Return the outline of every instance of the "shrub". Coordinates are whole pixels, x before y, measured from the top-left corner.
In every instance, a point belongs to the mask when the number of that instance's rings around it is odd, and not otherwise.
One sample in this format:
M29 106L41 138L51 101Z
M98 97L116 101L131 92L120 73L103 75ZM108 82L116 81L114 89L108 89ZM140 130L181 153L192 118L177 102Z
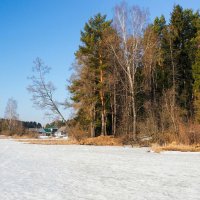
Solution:
M68 131L70 137L74 138L79 141L84 138L86 138L90 137L90 135L88 131L86 131L82 130L78 124L73 127L70 127Z

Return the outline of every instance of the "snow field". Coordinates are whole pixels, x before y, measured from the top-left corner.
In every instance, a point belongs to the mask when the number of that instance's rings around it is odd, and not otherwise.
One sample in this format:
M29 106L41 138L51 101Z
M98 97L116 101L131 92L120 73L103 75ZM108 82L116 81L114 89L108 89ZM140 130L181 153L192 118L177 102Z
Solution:
M200 200L200 153L193 153L165 152L160 154L147 152L147 148L112 147L80 146L74 145L70 145L62 146L58 145L52 146L24 144L10 140L2 139L0 142L0 200L96 200L184 200Z

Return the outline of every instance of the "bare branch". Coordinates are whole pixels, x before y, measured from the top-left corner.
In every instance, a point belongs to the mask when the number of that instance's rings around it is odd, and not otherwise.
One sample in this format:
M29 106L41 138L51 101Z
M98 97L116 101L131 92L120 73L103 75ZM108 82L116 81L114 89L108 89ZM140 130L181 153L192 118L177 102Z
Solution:
M46 82L45 77L50 71L51 68L44 64L44 63L40 58L36 58L36 59L34 62L33 72L36 74L29 78L32 82L32 84L28 86L28 90L32 95L32 100L34 105L39 108L44 110L48 110L54 115L60 116L63 121L66 122L66 121L63 115L60 111L59 109L60 103L57 102L54 98L54 96L53 96L56 89L52 82Z

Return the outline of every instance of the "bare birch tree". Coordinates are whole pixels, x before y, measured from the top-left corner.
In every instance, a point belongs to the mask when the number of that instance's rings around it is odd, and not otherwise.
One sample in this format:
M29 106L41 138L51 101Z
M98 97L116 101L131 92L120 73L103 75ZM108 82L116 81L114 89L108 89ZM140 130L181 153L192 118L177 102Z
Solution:
M15 128L16 124L17 119L18 121L19 116L17 112L17 101L12 98L8 99L8 100L5 110L5 118L7 121L8 130L11 131Z
M128 90L130 94L131 101L132 119L132 135L133 139L136 139L136 122L137 118L136 97L136 73L141 63L143 51L142 46L142 36L147 24L147 11L143 10L138 7L134 6L129 8L125 3L120 4L122 5L116 6L115 11L114 24L117 31L120 37L121 42L120 44L121 54L120 58L115 49L112 45L111 47L116 58L120 66L124 72L126 76L128 84Z
M30 79L32 82L32 84L28 86L28 90L32 95L32 100L35 106L43 110L46 110L51 112L49 114L53 115L58 116L66 123L66 121L64 117L59 108L62 104L58 102L54 99L54 93L56 89L52 82L47 82L45 79L45 77L49 72L51 68L44 64L44 63L40 58L36 58L34 62L34 65L33 70L34 74Z

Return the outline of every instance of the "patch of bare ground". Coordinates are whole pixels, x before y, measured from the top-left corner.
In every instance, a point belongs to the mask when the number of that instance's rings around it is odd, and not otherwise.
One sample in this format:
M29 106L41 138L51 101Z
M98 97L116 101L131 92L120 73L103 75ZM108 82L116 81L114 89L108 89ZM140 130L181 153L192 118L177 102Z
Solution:
M194 145L185 145L181 144L171 143L172 144L168 144L163 146L156 145L152 145L152 148L151 148L154 152L159 153L162 151L173 151L188 152L200 152L200 144Z

